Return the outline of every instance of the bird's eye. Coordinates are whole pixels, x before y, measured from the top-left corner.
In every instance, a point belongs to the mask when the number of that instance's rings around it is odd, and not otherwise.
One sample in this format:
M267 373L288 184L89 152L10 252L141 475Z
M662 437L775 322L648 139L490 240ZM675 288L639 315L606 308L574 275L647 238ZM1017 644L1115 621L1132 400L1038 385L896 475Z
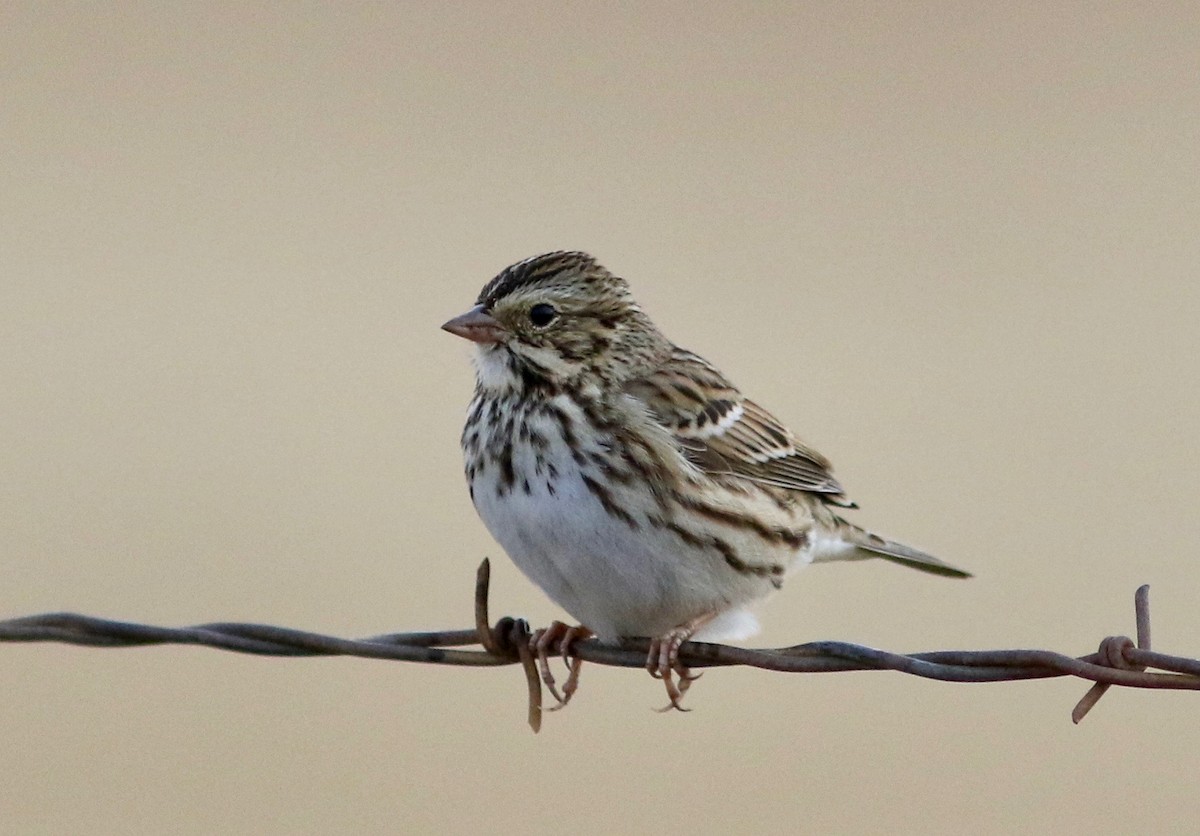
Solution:
M548 326L557 318L558 314L556 310L552 305L544 303L540 303L532 306L529 311L529 318L531 323L536 327L542 328Z

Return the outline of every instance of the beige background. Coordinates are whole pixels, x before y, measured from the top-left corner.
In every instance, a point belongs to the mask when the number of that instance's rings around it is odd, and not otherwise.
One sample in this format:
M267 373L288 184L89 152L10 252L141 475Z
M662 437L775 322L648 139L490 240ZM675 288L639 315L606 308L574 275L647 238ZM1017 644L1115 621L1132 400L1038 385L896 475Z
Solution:
M1200 12L1195 4L546 5L440 4L5 4L0 11L0 284L0 609L11 616L59 609L171 625L238 618L352 635L469 625L473 571L484 554L496 557L494 609L544 622L560 614L503 557L470 509L456 439L472 385L466 345L437 329L505 264L548 248L586 248L631 281L642 303L675 340L706 355L833 459L866 524L975 570L977 579L958 584L875 563L810 569L765 608L762 646L833 637L898 649L1042 647L1087 654L1105 634L1131 632L1134 587L1152 583L1157 647L1200 656L1200 442L1200 222ZM639 671L587 668L578 702L529 735L520 673L341 660L268 660L192 648L104 651L46 645L0 647L3 833L649 832L1184 832L1200 813L1200 694L1113 692L1079 728L1067 716L1085 686L1065 681L965 687L881 674L793 677L741 670L711 671L690 695L691 715L656 715L662 688Z

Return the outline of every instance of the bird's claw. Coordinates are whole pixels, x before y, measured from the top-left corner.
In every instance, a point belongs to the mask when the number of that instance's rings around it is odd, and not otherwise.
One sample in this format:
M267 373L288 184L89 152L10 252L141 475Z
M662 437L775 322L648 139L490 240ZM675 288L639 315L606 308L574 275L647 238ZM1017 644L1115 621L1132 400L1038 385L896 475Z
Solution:
M548 628L538 630L530 637L530 646L536 657L542 681L558 704L548 710L555 711L565 707L577 690L583 660L570 654L571 645L576 641L588 638L592 635L591 631L582 626L570 626L555 620ZM550 668L549 655L556 645L567 667L568 675L560 691Z
M683 712L692 710L682 706L681 701L693 682L703 674L693 672L679 660L679 651L683 643L689 640L699 629L712 620L715 614L708 614L692 620L659 637L653 638L650 644L646 667L652 677L663 681L670 703L658 711L665 712L673 709Z
M681 627L651 641L647 662L647 669L653 678L662 680L670 701L668 705L658 710L660 713L672 710L686 712L692 710L681 705L681 701L692 683L700 674L693 675L688 667L678 660L679 647L689 638L693 631L686 627Z

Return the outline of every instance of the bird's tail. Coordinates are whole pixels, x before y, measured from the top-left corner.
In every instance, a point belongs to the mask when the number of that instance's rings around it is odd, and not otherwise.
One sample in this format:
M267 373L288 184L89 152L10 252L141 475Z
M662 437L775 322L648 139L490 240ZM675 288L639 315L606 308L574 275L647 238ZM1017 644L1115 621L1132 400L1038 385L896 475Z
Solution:
M876 557L926 572L947 577L962 578L973 577L970 573L953 566L933 556L900 543L888 540L843 520L837 517L837 529L833 536L820 539L814 552L813 562L867 559Z

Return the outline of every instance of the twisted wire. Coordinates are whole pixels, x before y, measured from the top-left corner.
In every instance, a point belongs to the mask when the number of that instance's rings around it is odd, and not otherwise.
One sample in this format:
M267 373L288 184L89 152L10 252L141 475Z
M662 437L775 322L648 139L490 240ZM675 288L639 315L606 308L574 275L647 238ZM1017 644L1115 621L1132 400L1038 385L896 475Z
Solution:
M458 666L522 665L528 684L529 723L537 732L542 712L542 685L530 643L531 629L523 619L502 618L492 625L488 615L490 564L486 558L478 569L475 593L475 625L473 629L385 634L361 639L348 639L270 625L220 622L175 628L124 622L70 613L48 613L0 621L0 642L52 642L107 648L186 644L257 655L291 657L344 656ZM967 651L940 651L900 654L846 642L818 641L780 648L752 649L702 642L686 642L680 650L680 662L691 668L742 666L789 673L822 673L870 670L888 670L948 682L997 682L1069 676L1094 683L1072 712L1072 720L1078 724L1111 686L1153 689L1200 690L1200 660L1151 651L1148 586L1142 586L1134 597L1138 641L1122 636L1105 637L1097 652L1076 658L1052 651L1029 649ZM592 639L571 644L570 655L594 664L644 669L650 640L628 638L612 645ZM460 649L477 644L481 650Z

